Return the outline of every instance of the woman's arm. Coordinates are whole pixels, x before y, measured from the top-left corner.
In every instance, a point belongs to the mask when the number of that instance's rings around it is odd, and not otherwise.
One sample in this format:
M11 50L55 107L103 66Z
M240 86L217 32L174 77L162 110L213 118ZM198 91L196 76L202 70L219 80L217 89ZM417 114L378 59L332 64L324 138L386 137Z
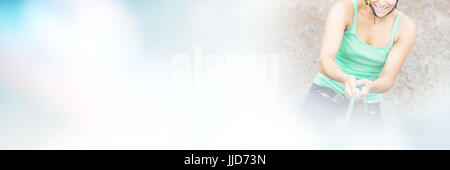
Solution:
M414 22L410 18L405 16L403 20L405 23L399 27L399 31L400 35L397 41L392 48L385 63L384 67L378 79L374 81L368 80L358 80L357 82L359 85L362 81L367 85L359 95L358 98L363 99L365 98L368 92L375 93L383 93L389 90L393 85L396 77L400 71L402 66L404 63L408 55L412 48L416 38L416 26Z
M352 76L345 74L334 61L337 53L339 49L345 31L347 26L352 22L347 20L349 18L353 18L353 5L351 1L346 1L342 0L333 5L333 6L329 11L326 21L320 54L319 61L319 69L321 73L330 78L338 82L342 83L345 87L345 93L347 97L351 96L352 91L356 90L355 84L357 80Z

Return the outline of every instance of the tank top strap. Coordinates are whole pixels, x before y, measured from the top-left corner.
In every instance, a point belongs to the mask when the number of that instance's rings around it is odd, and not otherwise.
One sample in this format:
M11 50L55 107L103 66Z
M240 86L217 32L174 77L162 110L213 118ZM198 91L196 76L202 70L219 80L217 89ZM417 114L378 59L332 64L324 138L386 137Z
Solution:
M357 16L358 4L358 0L352 0L354 5L354 12L352 25L350 29L348 30L351 30L355 28L357 23Z
M397 32L398 30L399 24L401 20L403 13L400 11L399 11L397 16L392 30L391 39L391 44L392 46Z

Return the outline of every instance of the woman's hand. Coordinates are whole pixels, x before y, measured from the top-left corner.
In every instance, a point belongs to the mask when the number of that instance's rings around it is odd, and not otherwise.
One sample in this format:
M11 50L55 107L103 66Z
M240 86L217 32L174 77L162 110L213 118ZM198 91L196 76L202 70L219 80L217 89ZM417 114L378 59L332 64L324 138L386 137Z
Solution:
M361 100L365 99L365 98L367 95L371 90L373 82L372 80L365 79L361 79L356 81L356 84L361 85L359 84L364 84L364 86L363 86L361 91L360 92L358 88L358 90L359 92L356 97L357 99Z
M357 80L356 79L354 76L350 75L348 75L345 80L344 84L345 92L345 96L350 98L351 96L352 98L353 94L357 96L355 97L360 100L363 100L371 90L373 81L367 79L363 79ZM364 85L361 90L356 87L356 85L362 85L360 84L364 84Z
M358 94L359 90L359 89L356 88L356 82L357 82L355 77L352 75L347 75L344 82L345 96L349 98L352 97L353 94Z

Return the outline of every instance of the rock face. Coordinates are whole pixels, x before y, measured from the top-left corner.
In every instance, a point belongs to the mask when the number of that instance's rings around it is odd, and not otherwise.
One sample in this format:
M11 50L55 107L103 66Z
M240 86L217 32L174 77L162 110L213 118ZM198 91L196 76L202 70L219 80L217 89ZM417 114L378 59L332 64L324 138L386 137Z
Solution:
M449 74L450 54L449 48L450 44L449 38L446 34L450 32L450 11L450 1L444 0L425 1L415 0L399 1L398 8L416 22L418 29L416 42L400 72L392 89L383 95L382 111L385 118L404 119L413 119L444 112L450 112L449 102L450 98L450 78ZM281 2L280 9L278 39L277 47L280 54L280 90L291 97L297 104L301 103L313 81L314 76L318 70L317 63L327 10L338 0L322 0L318 1L302 0L287 0Z

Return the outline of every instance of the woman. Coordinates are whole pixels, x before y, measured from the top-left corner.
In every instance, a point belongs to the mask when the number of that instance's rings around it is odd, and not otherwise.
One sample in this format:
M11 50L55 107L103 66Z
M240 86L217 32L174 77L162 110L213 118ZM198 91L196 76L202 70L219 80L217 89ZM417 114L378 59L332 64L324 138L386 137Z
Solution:
M356 129L361 129L360 124L369 127L381 125L380 106L382 99L382 94L391 88L414 43L416 35L416 25L410 18L397 9L398 0L340 0L329 10L325 26L319 60L319 69L309 93L302 104L303 111L307 113L319 129L328 129L336 124L346 113L350 97L354 96L357 100L353 110L351 122L358 124ZM361 90L356 86L364 84Z

